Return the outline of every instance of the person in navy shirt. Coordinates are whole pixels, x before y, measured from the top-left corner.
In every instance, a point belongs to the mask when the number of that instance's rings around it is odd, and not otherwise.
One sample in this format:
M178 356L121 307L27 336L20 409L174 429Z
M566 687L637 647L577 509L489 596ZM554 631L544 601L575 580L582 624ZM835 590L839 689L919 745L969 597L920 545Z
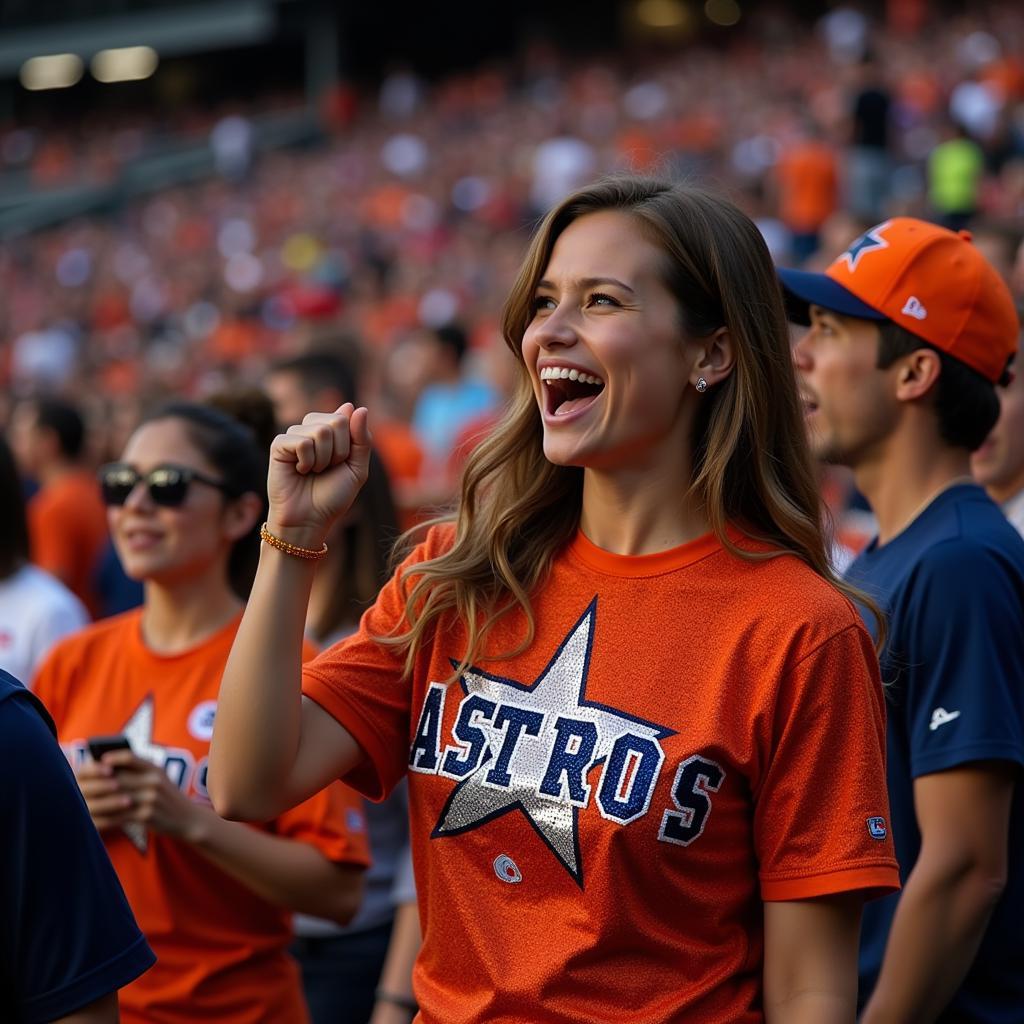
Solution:
M812 443L823 460L849 466L878 519L878 535L852 564L845 577L878 603L886 618L881 625L865 607L865 618L884 643L880 662L887 691L887 767L893 832L904 889L865 908L861 935L860 998L862 1024L939 1021L955 1024L1007 1024L1024 1020L1024 795L1018 781L1024 761L1024 542L970 475L970 453L980 446L999 415L996 383L1006 384L1020 329L1009 290L964 234L897 217L867 231L822 274L780 270L792 319L811 328L793 347Z
M0 985L0 1019L7 1024L34 1024L74 1020L75 1024L115 1024L118 1018L116 991L149 969L156 960L137 926L69 766L56 741L52 723L41 703L8 673L0 669L0 768L5 782L0 787Z

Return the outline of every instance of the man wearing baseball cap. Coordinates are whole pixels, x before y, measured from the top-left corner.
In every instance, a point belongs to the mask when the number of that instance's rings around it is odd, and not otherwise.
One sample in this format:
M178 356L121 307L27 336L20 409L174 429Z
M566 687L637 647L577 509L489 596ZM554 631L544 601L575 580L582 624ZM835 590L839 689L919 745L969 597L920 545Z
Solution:
M985 439L1000 413L995 384L1007 381L1018 338L1018 321L1009 290L963 232L958 234L912 218L894 218L867 231L822 274L780 270L791 318L811 328L793 348L813 446L823 460L849 466L878 520L878 534L851 566L845 578L876 599L887 617L888 633L881 660L887 691L888 774L893 832L904 885L902 892L865 906L860 957L862 1022L952 1021L991 1024L1024 1020L1024 787L1018 784L1024 760L1024 542L970 475L970 455Z

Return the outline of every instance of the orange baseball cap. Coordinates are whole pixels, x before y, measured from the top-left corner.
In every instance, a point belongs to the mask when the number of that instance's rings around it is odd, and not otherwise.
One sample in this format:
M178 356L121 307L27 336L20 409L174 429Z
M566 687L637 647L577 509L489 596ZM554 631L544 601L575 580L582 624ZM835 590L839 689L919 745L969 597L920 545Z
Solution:
M955 232L915 218L897 217L877 225L863 234L821 274L780 268L778 272L789 301L791 319L807 324L810 303L844 315L875 320L890 319L935 347L966 364L993 382L1000 382L1017 350L1020 324L1011 294L1003 279L972 244L970 232Z

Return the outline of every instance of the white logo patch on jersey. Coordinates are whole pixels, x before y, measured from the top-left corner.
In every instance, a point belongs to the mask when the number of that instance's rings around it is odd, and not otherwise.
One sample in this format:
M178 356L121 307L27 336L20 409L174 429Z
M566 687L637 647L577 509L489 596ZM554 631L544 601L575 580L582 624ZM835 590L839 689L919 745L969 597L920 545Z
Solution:
M194 707L189 716L187 725L189 733L196 739L207 743L212 739L217 703L214 699L202 702Z
M521 882L523 877L520 870L511 857L503 854L497 857L493 863L493 868L496 875L501 881L511 884L516 884Z

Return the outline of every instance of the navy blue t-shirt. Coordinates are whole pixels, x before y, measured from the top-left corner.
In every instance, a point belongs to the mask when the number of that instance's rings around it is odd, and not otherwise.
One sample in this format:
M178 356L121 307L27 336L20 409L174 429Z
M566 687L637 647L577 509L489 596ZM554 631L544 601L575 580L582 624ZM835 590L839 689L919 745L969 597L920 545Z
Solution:
M69 766L54 737L52 724L41 703L10 675L0 669L0 861L0 1019L7 1024L41 1024L73 1013L137 978L156 961L139 930Z
M980 487L964 483L941 493L902 533L880 548L873 542L851 565L845 578L874 597L888 616L889 638L881 660L882 679L887 685L887 762L892 830L904 883L920 852L920 835L914 810L913 779L978 760L1000 760L1024 766L1024 541ZM970 972L941 1020L961 1024L1020 1024L1024 1019L1024 782L1018 780L1013 800L1009 848L1009 880ZM899 893L865 905L860 954L860 997L863 1004L876 983ZM866 613L869 629L876 625Z

